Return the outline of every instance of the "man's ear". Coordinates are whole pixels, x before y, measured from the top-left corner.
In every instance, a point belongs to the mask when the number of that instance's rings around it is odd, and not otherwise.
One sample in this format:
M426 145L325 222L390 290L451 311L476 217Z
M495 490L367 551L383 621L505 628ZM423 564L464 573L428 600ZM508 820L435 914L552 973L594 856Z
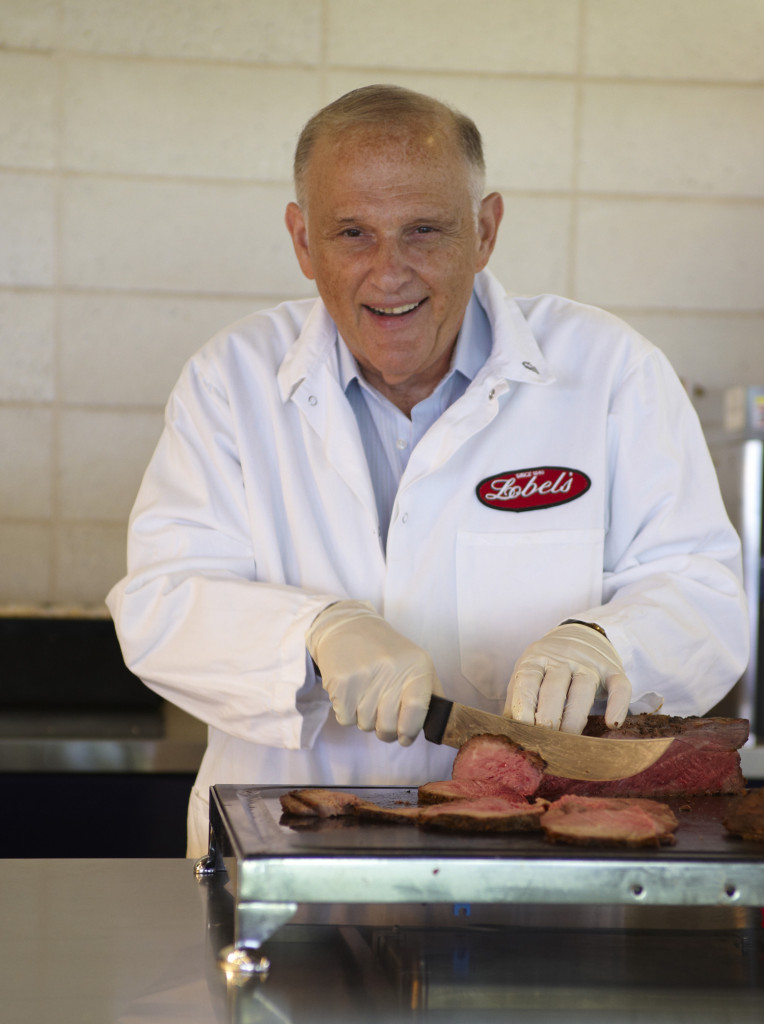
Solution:
M479 242L477 271L482 270L486 266L493 251L497 238L499 226L503 217L504 207L502 196L498 193L494 192L485 197L481 202L478 217L478 228Z
M293 243L296 256L303 274L310 280L314 280L315 276L313 272L312 263L309 251L307 225L305 217L300 207L294 202L290 202L287 206L285 213L285 222Z

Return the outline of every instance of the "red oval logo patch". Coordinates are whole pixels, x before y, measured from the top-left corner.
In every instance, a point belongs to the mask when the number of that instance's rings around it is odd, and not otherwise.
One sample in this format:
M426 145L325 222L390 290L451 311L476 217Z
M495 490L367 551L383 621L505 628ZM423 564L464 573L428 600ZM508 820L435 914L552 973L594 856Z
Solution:
M519 512L556 506L572 501L584 494L591 486L591 479L581 471L564 467L548 466L510 471L492 476L481 481L476 489L478 500L488 507L509 511Z

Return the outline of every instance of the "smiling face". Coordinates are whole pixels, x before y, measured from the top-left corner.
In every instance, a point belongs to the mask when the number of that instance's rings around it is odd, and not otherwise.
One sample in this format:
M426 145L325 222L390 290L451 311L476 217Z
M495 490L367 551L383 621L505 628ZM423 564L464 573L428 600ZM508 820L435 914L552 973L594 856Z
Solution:
M287 209L286 220L303 274L314 281L329 312L367 379L405 412L432 391L445 374L473 287L474 275L485 266L492 251L502 213L502 200L496 193L483 199L476 211L470 169L451 136L442 130L387 130L352 128L337 138L320 137L312 151L306 177L307 212L292 202Z

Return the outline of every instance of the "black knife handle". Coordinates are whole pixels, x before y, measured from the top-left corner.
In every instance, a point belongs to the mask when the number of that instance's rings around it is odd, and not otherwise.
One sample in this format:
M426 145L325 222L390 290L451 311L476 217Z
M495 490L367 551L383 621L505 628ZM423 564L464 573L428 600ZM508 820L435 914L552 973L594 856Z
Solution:
M428 741L440 744L453 707L453 702L433 694L431 698L430 703L423 726L423 732Z

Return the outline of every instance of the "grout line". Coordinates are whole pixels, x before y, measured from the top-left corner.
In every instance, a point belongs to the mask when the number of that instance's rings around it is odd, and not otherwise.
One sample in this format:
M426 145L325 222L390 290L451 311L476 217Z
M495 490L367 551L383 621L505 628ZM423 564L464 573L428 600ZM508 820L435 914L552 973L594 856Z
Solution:
M0 174L48 178L57 182L71 180L129 183L152 185L171 185L243 189L263 189L277 192L291 187L291 177L258 180L250 177L238 178L190 175L164 174L154 171L145 172L63 168L59 169L20 167L0 164ZM570 189L559 188L539 189L505 184L491 179L490 186L511 197L547 199L569 198L573 195L605 202L688 204L741 205L757 207L764 205L764 194L741 194L701 192L641 191L590 189L579 187L577 180L578 170L574 163L574 174ZM574 156L578 156L579 126L577 122L574 128ZM574 117L579 117L579 105L577 101Z
M170 54L130 53L115 51L97 51L56 46L51 48L40 47L2 46L1 53L35 56L44 56L54 52L63 58L97 62L113 62L162 64L209 68L297 72L326 71L350 74L377 75L392 75L405 74L413 77L481 80L579 82L643 86L670 86L708 88L764 88L764 77L721 78L634 74L599 74L585 71L581 64L576 72L544 70L536 72L525 70L512 71L476 68L444 69L440 66L411 68L403 65L331 63L328 59L328 1L322 0L319 55L317 60L272 62L265 59L230 59L197 57Z
M329 0L322 0L321 5L320 24L319 63L318 67L320 84L319 101L314 105L316 110L328 103L331 99L328 95L328 81L330 69L328 60L329 44Z
M575 94L573 117L571 168L571 196L568 229L568 258L566 295L574 300L578 296L577 281L577 249L581 193L580 188L580 170L583 92L581 80L584 56L584 43L587 19L586 0L579 0L576 63Z
M50 442L51 476L51 507L48 588L47 598L49 602L55 601L59 592L59 568L63 543L61 524L63 459L62 446L62 420L63 408L61 399L63 391L62 338L63 310L62 306L63 272L62 264L64 231L63 220L64 184L61 172L64 162L65 74L64 59L58 47L62 36L64 12L60 2L57 6L57 42L54 51L57 84L56 109L56 143L55 224L54 230L55 264L53 291L54 313L54 325L53 398L50 404L51 414L51 438Z
M299 298L293 290L277 293L235 293L165 290L134 287L117 288L113 286L83 285L66 285L60 289L61 297L150 301L158 301L194 303L215 302L236 304L251 307L253 312L274 306L282 302ZM675 315L679 317L722 317L726 319L756 320L764 316L764 304L760 307L667 306L657 305L653 306L628 306L629 310L637 313ZM0 294L54 295L54 288L37 285L6 285L0 282ZM50 409L50 399L18 399L0 398L0 405L33 405ZM315 293L307 294L307 285L305 299L315 298ZM71 403L63 401L62 405L69 407Z

